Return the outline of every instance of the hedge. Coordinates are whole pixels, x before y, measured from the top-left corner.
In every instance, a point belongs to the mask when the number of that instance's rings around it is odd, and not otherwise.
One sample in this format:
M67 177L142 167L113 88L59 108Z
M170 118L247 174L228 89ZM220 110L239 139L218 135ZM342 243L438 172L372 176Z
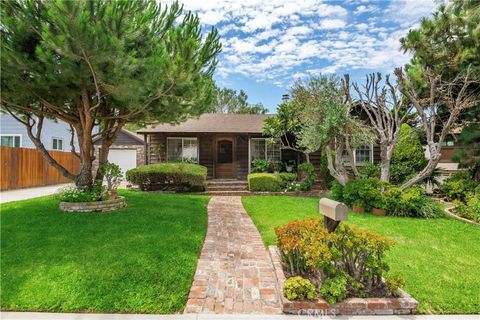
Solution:
M144 191L156 190L175 191L185 192L190 191L204 191L207 172L207 168L197 164L178 162L168 162L166 163L154 164L141 166L127 171L126 176L127 181L137 185Z
M248 175L248 185L250 191L260 191L277 192L282 190L282 185L284 184L282 180L278 175L270 173L253 173Z

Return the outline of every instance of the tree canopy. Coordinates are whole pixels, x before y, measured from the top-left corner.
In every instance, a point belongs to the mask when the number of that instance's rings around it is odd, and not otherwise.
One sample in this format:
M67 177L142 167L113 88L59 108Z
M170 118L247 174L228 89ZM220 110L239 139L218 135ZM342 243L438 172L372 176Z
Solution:
M215 87L214 97L208 111L214 113L225 113L248 114L265 114L269 111L261 103L251 104L248 101L248 96L242 89L238 92L232 89Z
M33 142L51 164L79 185L88 186L92 184L92 163L94 159L92 139L96 136L102 136L100 163L106 161L109 147L122 127L129 122L141 123L154 120L162 122L180 122L191 116L200 114L206 111L214 96L214 84L212 77L221 47L217 31L213 28L203 36L198 17L190 12L186 12L175 2L167 8L153 0L135 1L108 1L104 0L82 1L44 1L27 0L3 2L1 8L1 57L2 109L9 112L25 125ZM81 159L81 173L69 172L55 161L46 150L40 138L42 125L44 117L54 118L69 124L79 143L80 150L71 150ZM99 128L99 133L93 134L93 127Z

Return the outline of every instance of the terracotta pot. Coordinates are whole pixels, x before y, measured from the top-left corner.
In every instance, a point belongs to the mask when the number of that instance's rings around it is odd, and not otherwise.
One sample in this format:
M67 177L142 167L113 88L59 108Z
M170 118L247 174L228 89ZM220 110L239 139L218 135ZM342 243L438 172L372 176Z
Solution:
M109 191L109 199L116 199L117 197L117 192L115 191Z
M357 205L352 205L352 210L355 212L359 213L363 213L365 212L365 208L362 207Z
M379 216L384 216L386 215L386 211L383 209L373 208L372 211L373 214Z

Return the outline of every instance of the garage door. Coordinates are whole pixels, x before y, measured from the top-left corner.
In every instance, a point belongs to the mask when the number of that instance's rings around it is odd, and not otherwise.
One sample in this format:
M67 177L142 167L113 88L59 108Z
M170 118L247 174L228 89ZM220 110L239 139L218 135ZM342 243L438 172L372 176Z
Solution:
M134 149L110 149L108 159L109 162L114 163L120 166L121 169L123 174L128 170L136 167L137 165L136 154L136 150Z

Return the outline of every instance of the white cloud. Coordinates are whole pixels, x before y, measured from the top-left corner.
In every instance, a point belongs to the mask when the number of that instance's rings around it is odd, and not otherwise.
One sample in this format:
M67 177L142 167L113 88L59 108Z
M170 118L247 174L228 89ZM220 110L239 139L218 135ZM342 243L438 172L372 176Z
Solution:
M365 13L371 13L376 12L380 9L376 6L374 5L359 5L353 13L357 15Z
M320 21L319 28L320 29L328 30L329 29L340 29L345 27L346 26L346 22L344 20L338 19L327 19Z

